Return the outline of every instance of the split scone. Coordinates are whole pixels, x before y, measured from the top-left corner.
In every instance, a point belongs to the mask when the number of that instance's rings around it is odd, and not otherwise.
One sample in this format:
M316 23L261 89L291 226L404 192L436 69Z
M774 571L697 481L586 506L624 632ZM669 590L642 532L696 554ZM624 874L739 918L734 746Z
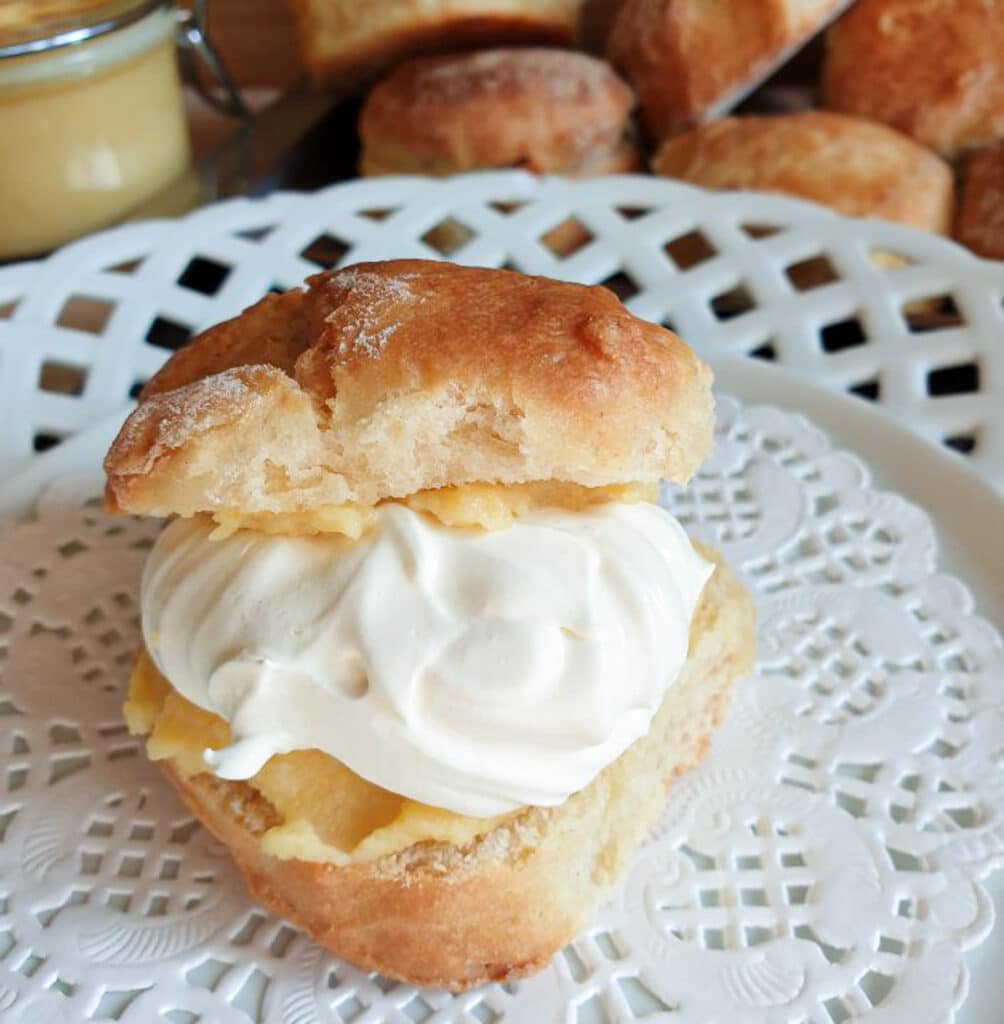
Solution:
M673 333L632 317L608 290L441 263L398 261L364 264L311 278L305 289L270 297L179 351L149 384L106 457L108 507L114 511L173 517L150 554L142 585L143 642L126 703L127 722L201 821L228 846L254 896L354 963L412 982L460 989L537 970L584 924L659 811L668 778L696 764L753 654L752 606L741 584L708 552L696 551L675 519L653 502L659 478L686 481L711 446L710 372Z

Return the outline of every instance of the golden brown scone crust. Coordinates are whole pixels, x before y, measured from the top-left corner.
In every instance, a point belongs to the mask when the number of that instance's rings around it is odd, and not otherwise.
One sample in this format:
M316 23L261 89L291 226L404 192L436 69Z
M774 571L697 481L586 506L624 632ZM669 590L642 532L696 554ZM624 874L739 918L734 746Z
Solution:
M236 319L205 332L176 354L148 384L105 459L107 503L112 510L154 515L225 511L278 513L407 495L419 490L479 481L509 483L556 479L591 486L637 481L686 480L710 450L713 413L710 370L670 331L633 317L607 289L430 261L407 260L364 264L310 278L306 290L266 298Z
M1004 141L992 147L973 153L968 159L962 181L961 201L956 228L956 239L979 255L994 260L1004 260Z
M492 167L519 167L540 173L569 173L606 159L623 147L633 103L631 90L604 61L586 55L555 49L530 48L493 50L408 61L372 90L361 112L362 174L417 173L445 174Z
M827 108L883 122L947 156L990 143L1004 134L1004 0L859 0L829 32L823 78L823 98Z
M951 168L939 157L886 126L852 117L817 111L769 117L724 118L665 141L653 159L653 172L713 189L745 189L783 193L823 203L848 216L880 218L935 232L948 233L952 222L954 192Z
M607 54L636 90L645 127L654 142L701 121L711 108L767 72L784 54L819 30L840 4L840 0L749 0L733 3L700 0L625 0L607 40Z
M414 983L459 990L489 981L503 981L536 971L587 922L597 904L622 874L633 851L659 813L669 778L694 766L706 750L710 734L725 714L734 681L750 671L754 654L753 613L750 597L727 569L720 565L706 588L692 627L690 656L648 733L582 791L555 809L530 808L463 849L430 841L374 862L345 867L274 858L263 853L257 838L275 820L269 804L246 783L222 781L208 774L184 777L166 762L161 765L192 811L229 849L255 897L334 952L363 967Z
M570 45L573 37L580 0L373 0L287 0L295 18L303 61L315 81L369 81L401 59L418 54L447 53L472 48L510 44Z

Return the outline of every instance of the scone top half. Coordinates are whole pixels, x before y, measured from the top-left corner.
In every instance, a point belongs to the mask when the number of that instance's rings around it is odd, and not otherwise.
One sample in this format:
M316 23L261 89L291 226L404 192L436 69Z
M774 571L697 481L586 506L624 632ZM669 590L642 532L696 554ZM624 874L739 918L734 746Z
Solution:
M610 291L503 272L418 260L362 264L310 278L305 289L267 297L235 319L210 329L172 357L143 390L139 406L126 422L105 459L107 505L111 511L155 516L212 514L228 520L315 512L349 504L367 506L424 491L477 483L520 484L557 480L586 487L687 480L710 450L713 414L710 371L674 333L633 317Z

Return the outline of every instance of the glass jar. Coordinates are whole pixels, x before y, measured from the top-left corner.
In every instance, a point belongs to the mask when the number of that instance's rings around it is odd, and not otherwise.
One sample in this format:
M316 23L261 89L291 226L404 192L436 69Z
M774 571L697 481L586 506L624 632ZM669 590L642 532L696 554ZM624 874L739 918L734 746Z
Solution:
M191 157L175 54L176 15L167 0L21 0L0 11L0 260L42 253L84 233L112 223L183 173Z

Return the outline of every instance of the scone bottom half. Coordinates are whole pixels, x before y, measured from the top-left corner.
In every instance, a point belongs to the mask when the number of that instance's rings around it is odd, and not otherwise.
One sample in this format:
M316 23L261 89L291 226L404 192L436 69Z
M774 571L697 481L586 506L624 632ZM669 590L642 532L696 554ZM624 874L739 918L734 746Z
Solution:
M233 542L283 552L282 544L316 543L358 553L393 522L417 523L442 538L497 536L505 553L508 535L538 524L601 520L608 510L650 508L661 479L686 482L710 448L713 417L709 371L673 333L633 317L610 292L511 273L420 261L391 261L315 275L303 289L271 297L193 339L149 382L106 458L108 509L191 522L211 560ZM536 972L580 929L623 871L635 846L659 813L669 779L697 764L726 709L733 684L751 669L754 612L749 595L713 551L697 550L715 569L696 592L675 679L651 711L646 728L582 786L558 800L490 805L496 813L470 813L399 792L317 748L282 750L239 777L210 769L203 751L227 751L239 724L166 675L144 598L144 633L152 648L138 653L125 710L128 724L200 821L227 846L254 896L334 952L361 966L408 982L457 990ZM526 733L547 728L545 710L527 717ZM144 579L144 596L166 585ZM381 747L393 761L396 738Z

